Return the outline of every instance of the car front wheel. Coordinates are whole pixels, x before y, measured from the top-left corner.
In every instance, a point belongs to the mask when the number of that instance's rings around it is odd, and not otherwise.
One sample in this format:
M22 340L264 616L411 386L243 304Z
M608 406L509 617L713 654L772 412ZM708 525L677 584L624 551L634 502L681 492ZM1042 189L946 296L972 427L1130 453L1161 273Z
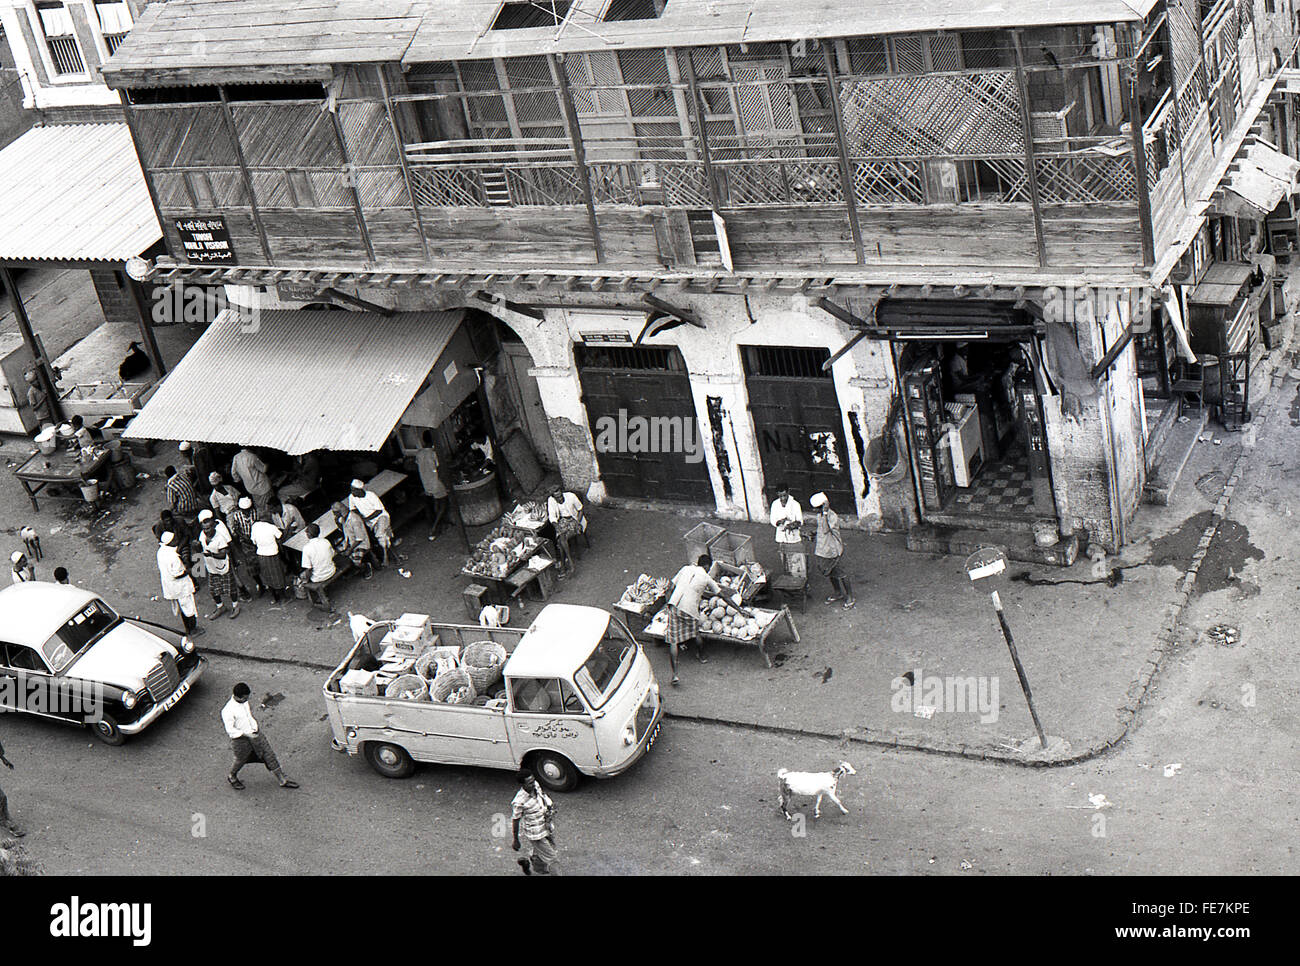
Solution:
M95 737L104 743L111 746L121 746L127 738L120 729L118 722L110 714L104 713L96 720L92 721L90 725Z

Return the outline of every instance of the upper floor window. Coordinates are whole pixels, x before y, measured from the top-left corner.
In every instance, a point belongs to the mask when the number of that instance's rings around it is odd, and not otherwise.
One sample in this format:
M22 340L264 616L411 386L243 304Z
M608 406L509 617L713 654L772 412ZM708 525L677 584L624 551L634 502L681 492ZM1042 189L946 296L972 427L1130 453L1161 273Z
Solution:
M132 26L131 14L127 3L122 0L95 0L94 5L108 55L112 57Z
M75 37L72 18L63 3L38 2L35 6L54 70L59 75L83 74L87 70Z
M507 2L503 4L490 29L495 30L522 29L538 27L554 27L563 22L571 6L571 0L526 0L526 2Z
M610 0L602 18L603 22L612 22L657 19L662 16L667 0Z

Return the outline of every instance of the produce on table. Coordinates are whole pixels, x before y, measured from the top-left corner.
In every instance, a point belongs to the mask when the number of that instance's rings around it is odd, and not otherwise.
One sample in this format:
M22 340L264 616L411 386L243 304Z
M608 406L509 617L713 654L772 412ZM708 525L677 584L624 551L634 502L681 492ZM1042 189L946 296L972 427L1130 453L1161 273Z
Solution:
M668 592L670 582L665 578L655 578L643 573L637 579L633 584L628 585L623 595L622 602L637 608L642 608L654 605Z
M469 574L497 579L503 579L512 573L540 547L540 542L535 537L519 537L506 528L498 527L480 541L465 562L464 571Z
M722 635L744 640L752 640L759 635L761 628L757 620L744 615L728 600L716 596L702 601L700 618L702 626L710 633Z
M528 524L532 525L544 523L548 519L545 506L536 501L525 501L518 504L504 515L505 522L512 525Z

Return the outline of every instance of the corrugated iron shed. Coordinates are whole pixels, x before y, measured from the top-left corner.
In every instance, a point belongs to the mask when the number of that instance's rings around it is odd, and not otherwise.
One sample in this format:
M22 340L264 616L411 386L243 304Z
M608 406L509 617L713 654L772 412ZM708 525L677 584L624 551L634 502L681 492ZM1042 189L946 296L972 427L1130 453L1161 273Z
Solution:
M64 125L32 128L0 153L0 261L39 260L121 262L140 254L163 237L128 129L123 123Z
M462 321L463 312L396 313L390 316L351 311L264 311L254 318L231 309L220 314L131 423L124 435L128 438L201 441L266 447L297 455L320 449L339 451L378 451L397 424Z

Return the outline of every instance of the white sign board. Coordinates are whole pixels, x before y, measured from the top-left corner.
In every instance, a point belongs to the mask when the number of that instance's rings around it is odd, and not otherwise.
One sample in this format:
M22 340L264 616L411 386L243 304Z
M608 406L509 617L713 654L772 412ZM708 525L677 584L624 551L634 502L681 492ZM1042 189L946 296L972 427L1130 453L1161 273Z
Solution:
M971 580L975 581L1002 573L1006 570L1006 560L1004 552L998 548L981 548L969 556L965 562L965 567Z

